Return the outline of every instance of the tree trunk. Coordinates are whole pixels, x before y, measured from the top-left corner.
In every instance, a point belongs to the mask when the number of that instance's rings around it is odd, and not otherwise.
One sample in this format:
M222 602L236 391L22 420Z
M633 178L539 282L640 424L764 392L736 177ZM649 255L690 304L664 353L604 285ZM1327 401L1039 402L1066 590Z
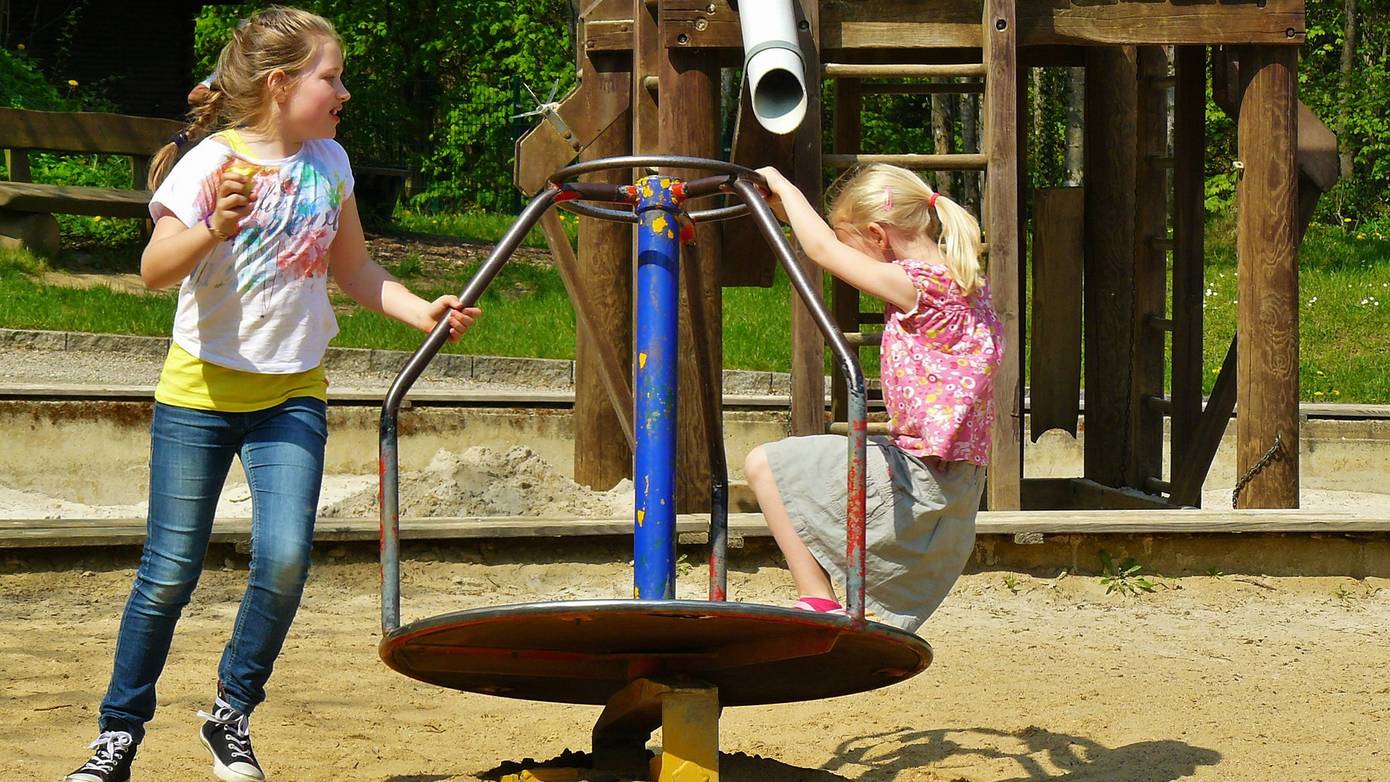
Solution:
M934 92L931 97L931 112L933 132L934 150L935 154L951 154L954 134L954 125L950 107L950 96ZM948 191L948 195L954 198L959 197L959 188L949 175L937 173L933 178L936 189Z
M979 102L978 96L974 94L961 95L961 115L963 140L965 151L980 152L980 143L978 130ZM980 215L981 196L980 187L981 176L976 172L964 172L960 203L972 206Z
M1354 64L1356 40L1356 0L1344 0L1344 42L1340 64L1340 95L1339 110L1336 133L1338 137L1340 173L1343 180L1351 179L1353 171L1353 156L1347 133L1347 122L1351 97L1351 75Z
M1073 187L1081 184L1084 165L1084 103L1085 67L1074 67L1069 69L1069 76L1066 95L1067 108L1066 147L1066 184Z

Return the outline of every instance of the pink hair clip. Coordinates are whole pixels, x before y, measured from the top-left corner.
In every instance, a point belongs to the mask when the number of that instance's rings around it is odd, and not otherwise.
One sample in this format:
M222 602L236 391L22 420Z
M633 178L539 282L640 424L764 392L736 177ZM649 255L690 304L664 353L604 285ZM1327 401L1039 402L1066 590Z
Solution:
M885 186L884 191L884 201L882 206L883 212L890 212L893 207L893 192L891 186Z

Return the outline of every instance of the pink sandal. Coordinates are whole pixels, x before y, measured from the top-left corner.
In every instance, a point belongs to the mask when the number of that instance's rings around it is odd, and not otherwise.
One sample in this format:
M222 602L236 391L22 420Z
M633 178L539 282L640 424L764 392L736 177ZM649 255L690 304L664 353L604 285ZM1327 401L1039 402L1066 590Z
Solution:
M832 599L804 596L799 599L792 607L799 610L843 616L847 615L847 611L836 601Z

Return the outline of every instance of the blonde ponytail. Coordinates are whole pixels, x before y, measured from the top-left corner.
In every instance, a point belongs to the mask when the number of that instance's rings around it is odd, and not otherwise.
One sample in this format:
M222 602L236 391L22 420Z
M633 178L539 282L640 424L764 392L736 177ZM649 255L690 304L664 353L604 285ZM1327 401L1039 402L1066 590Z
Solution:
M200 100L190 108L189 123L185 129L175 134L171 141L159 150L152 158L147 177L147 187L151 190L157 189L182 153L208 136L217 123L223 96L214 82Z
M924 235L939 247L950 276L964 295L970 295L983 288L985 280L981 260L981 235L978 222L965 208L933 189L912 171L888 164L872 164L846 173L831 187L832 199L829 218L831 225L862 234L871 222L890 225L907 234Z

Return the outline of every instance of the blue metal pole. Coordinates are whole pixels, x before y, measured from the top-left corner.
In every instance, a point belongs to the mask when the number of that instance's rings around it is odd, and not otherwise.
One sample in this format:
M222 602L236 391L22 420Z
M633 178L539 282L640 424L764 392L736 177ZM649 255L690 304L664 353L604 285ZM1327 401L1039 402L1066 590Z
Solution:
M649 176L638 182L638 263L636 317L634 482L635 486L634 571L635 596L639 599L673 599L675 595L675 476L677 433L677 340L679 297L679 245L678 205L671 189L675 181L667 177Z

